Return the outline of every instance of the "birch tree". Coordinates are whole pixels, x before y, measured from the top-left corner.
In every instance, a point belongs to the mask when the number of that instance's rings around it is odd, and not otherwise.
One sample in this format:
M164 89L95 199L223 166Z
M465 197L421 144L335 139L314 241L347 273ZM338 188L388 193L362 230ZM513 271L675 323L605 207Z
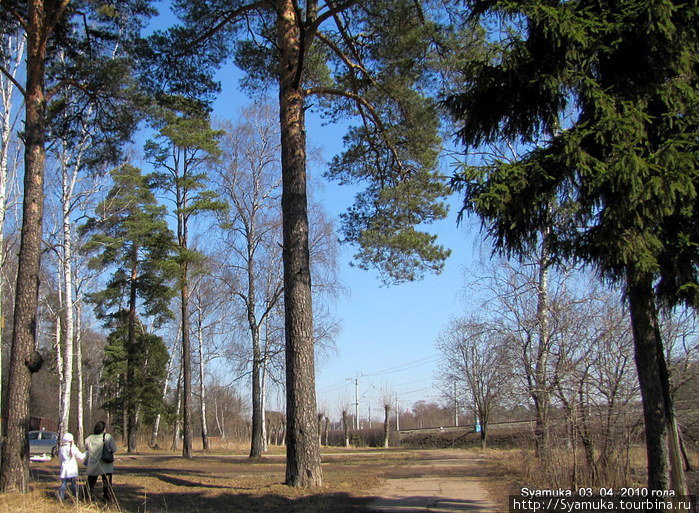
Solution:
M278 133L272 121L270 106L249 108L244 114L240 124L227 127L223 142L223 159L216 173L221 197L231 205L229 216L222 219L226 247L230 253L227 263L240 278L233 293L242 303L251 344L252 435L250 453L251 458L259 458L264 450L264 376L273 352L269 345L270 340L263 331L282 297L283 287L281 269L277 264L281 259L279 244L281 225L279 200L280 193Z
M470 399L474 414L480 425L481 448L486 448L490 421L494 409L499 406L504 394L511 389L511 360L507 341L485 321L475 318L454 319L439 337L437 348L444 360L443 364L446 372L443 376L446 382L455 382L461 385L462 390Z

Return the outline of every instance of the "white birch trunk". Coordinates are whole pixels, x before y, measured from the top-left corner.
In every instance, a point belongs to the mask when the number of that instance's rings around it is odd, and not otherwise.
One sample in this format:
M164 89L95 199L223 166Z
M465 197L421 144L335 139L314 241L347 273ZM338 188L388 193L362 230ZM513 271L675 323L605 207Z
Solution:
M57 362L57 369L59 380L59 399L62 395L62 389L64 381L63 378L63 358L61 344L61 326L60 315L56 315L54 330L55 343L55 347Z
M266 411L265 413L266 405L266 388L267 382L266 378L267 370L267 362L266 357L263 360L261 372L261 385L260 389L261 399L261 421L262 425L263 451L266 452L269 450L268 438L267 434Z
M225 426L223 416L223 411L221 411L221 418L219 418L219 414L218 401L215 399L214 405L215 409L214 411L217 428L221 436L221 441L225 440L226 436Z
M68 160L64 152L62 159L62 224L62 239L63 253L62 257L63 297L62 309L64 313L65 327L65 336L61 393L59 411L59 433L61 437L69 428L73 370L74 350L73 279L72 264L72 230L70 222L70 200L72 189L70 184L71 180L68 173Z
M0 93L2 101L2 111L0 137L0 404L2 404L1 390L2 386L2 337L4 325L3 319L4 277L3 269L5 261L4 232L7 198L7 187L9 175L9 156L12 127L12 108L15 86L6 76L0 76ZM24 38L20 36L16 53L16 59L13 66L8 66L8 71L15 77L23 52ZM12 54L12 38L8 38L5 44L8 51L8 56Z
M198 340L199 362L200 394L200 410L202 426L202 441L204 450L209 450L208 433L208 427L206 415L205 373L205 367L203 345L203 328L202 309L200 305L198 307L198 321L197 332Z
M177 404L176 409L175 422L173 428L173 432L172 451L177 450L178 446L178 442L180 437L180 417L182 402L182 365L180 365L180 369L177 386Z
M93 412L93 393L94 385L91 384L89 387L88 408L88 417L91 421L92 420Z
M84 428L84 381L82 359L82 324L81 320L82 308L82 304L79 300L76 304L76 367L78 387L77 388L77 443L80 449L83 450L83 443L85 435Z
M173 355L171 354L168 361L167 371L165 383L163 387L163 395L162 393L163 401L166 397L168 392L169 386L169 381L171 378L172 369L174 361ZM159 428L161 420L161 414L159 413L156 417L153 428L150 445L153 449L157 443L157 439L159 432Z

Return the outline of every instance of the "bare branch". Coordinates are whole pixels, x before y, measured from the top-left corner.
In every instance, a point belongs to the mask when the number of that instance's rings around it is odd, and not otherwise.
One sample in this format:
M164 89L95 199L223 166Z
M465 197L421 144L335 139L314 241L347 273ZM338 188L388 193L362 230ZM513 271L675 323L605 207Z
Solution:
M22 86L6 68L0 63L0 72L8 78L15 86L21 94L26 101L26 91Z
M317 16L313 23L307 27L308 33L314 34L318 29L322 23L332 17L333 17L352 6L359 3L359 0L349 0L339 4L335 6L330 6L330 8L326 11Z
M258 9L264 9L269 8L268 1L261 0L230 11L223 16L220 21L206 31L199 37L190 43L185 47L185 51L189 51L208 39L221 30L225 25L239 17L251 11Z

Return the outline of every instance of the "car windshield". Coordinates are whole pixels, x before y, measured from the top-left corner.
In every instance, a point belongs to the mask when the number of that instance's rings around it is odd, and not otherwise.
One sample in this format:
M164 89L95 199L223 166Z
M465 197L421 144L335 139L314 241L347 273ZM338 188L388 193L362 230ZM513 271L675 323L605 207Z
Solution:
M31 440L37 440L39 437L39 433L37 432L30 432L28 436L28 439Z

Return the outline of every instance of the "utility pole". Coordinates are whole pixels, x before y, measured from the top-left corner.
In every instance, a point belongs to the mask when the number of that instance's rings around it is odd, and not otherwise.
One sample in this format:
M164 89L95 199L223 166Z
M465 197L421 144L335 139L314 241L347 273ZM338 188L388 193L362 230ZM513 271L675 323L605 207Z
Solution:
M454 423L455 427L458 427L458 409L457 388L457 384L455 380L454 385Z
M354 379L350 378L346 378L348 382L354 381L355 387L355 429L359 430L359 376L361 375L358 371Z
M355 429L359 430L359 393L358 395L359 388L359 384L358 380L359 374L358 372L355 379L355 423L356 425Z
M396 393L396 431L399 431L400 429L399 421L400 415L400 411L398 399L398 395Z
M368 406L368 427L370 431L372 427L371 420L371 401Z

